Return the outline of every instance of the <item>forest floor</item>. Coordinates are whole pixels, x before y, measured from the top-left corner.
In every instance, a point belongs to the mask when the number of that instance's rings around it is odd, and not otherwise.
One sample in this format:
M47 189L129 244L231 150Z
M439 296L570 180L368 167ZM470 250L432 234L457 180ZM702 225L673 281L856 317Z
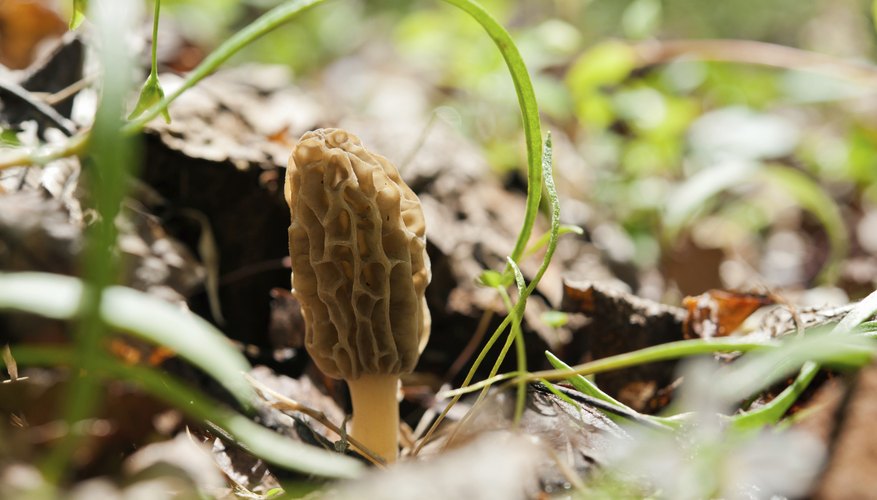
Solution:
M169 493L254 498L303 495L313 490L338 498L529 498L656 491L667 499L684 487L729 498L761 498L767 493L790 497L871 498L877 458L877 436L869 430L877 409L877 373L874 366L825 368L786 413L781 426L765 426L732 439L718 413L739 414L765 407L796 379L793 371L732 409L723 406L710 382L735 365L739 351L700 356L693 363L670 356L596 374L592 381L613 401L583 394L577 385L529 382L523 415L514 416L514 386L499 384L476 406L473 393L458 401L428 443L423 438L508 312L496 291L477 282L484 269L503 270L526 210L526 184L519 174L496 175L482 149L433 110L434 86L394 64L378 49L337 61L316 78L295 83L283 67L250 64L218 72L171 103L171 123L153 119L142 134L139 166L117 222L123 284L210 320L248 358L260 400L252 419L292 439L366 460L344 446L346 438L320 423L344 424L349 410L345 385L319 373L304 350L304 326L298 302L290 292L289 211L282 190L290 150L304 132L327 126L354 131L368 148L389 158L423 202L433 280L426 292L433 332L416 370L402 378L402 462L386 471L377 466L361 478L333 483L265 463L221 431L121 381L106 383L102 405L87 425L68 474L70 498L165 498ZM521 324L529 372L552 370L551 355L571 367L674 342L702 339L767 342L838 321L855 308L826 287L777 292L751 281L746 293L718 290L718 258L685 238L658 269L643 271L625 258L625 239L595 236L586 216L590 202L566 200L561 184L561 215L584 231L562 235L550 266L529 301ZM80 179L81 162L74 156L35 166L0 170L0 271L36 271L79 276L87 229L96 215ZM10 377L0 387L0 497L13 498L42 481L36 464L66 431L59 427L60 407L72 375L66 370L14 365L17 345L69 345L71 323L8 311L0 317L0 336L12 349L4 358ZM74 107L96 102L96 90L87 86L50 107L40 97L80 82L84 45L77 37L65 37L54 56L34 63L17 81L0 79L0 122L46 142L68 134ZM105 345L124 362L164 370L225 405L236 406L226 390L169 350L118 334ZM562 181L576 151L570 135L554 133L556 171ZM544 248L519 264L527 283L536 275ZM473 373L475 382L490 378L496 350ZM679 425L651 416L701 411ZM171 73L160 75L165 92L172 92L183 80ZM697 490L685 475L706 474L717 479ZM517 369L513 355L499 365L499 374ZM539 217L534 235L549 231L548 217ZM722 458L691 461L694 451Z

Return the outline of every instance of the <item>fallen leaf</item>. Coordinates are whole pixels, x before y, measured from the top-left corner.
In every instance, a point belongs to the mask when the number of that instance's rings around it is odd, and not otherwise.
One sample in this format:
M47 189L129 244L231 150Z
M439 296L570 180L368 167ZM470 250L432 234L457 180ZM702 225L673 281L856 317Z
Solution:
M32 0L7 0L0 3L0 64L4 65L11 69L25 69L33 60L37 46L45 39L59 36L66 31L67 25L54 11L41 2Z
M683 331L685 338L710 338L727 336L734 332L752 313L764 306L778 303L771 294L759 294L717 290L711 290L697 296L688 296L683 299L683 305L687 312L683 325Z

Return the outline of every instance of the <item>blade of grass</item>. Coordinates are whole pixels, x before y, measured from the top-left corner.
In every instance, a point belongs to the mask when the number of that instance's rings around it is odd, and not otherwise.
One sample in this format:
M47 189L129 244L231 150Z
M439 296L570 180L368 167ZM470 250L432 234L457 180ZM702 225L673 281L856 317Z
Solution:
M551 204L551 225L549 242L541 264L535 275L514 307L507 315L488 340L484 347L476 358L461 386L461 390L466 390L474 377L476 371L486 357L489 351L512 320L513 316L522 317L526 304L526 300L538 284L545 272L555 252L560 228L559 215L559 204L552 171L552 143L550 133L545 142L542 158L542 174ZM455 394L412 452L415 457L427 442L428 443L434 433L452 407L456 404L465 392ZM506 374L505 379L519 374ZM489 383L481 386L491 385Z
M139 387L153 396L179 409L194 419L212 424L226 432L253 454L267 461L288 469L326 477L351 478L360 475L364 470L363 465L356 460L337 453L329 452L316 447L297 442L259 425L245 417L230 410L192 389L176 379L150 368L127 365L105 356L95 374L107 382L122 380ZM16 356L21 364L33 366L37 365L46 366L75 365L75 351L71 349L48 347L21 346L16 349Z
M804 392L820 370L819 364L809 361L804 364L793 382L778 395L769 402L755 410L733 417L731 424L736 430L743 431L756 429L779 422L780 420Z
M812 362L835 367L858 368L870 362L877 344L870 338L845 332L833 334L823 330L818 332L809 332L802 337L794 336L787 337L777 349L747 354L727 368L727 375L717 382L714 389L721 398L730 403L745 399L786 378L808 362Z
M586 375L621 369L647 363L677 359L690 356L709 354L720 352L746 352L764 349L776 349L779 344L773 341L752 342L746 339L735 339L715 340L694 339L667 343L609 357L574 366L569 370L549 370L534 372L524 375L528 381L536 381L544 377L548 381L566 379L574 375Z
M251 453L267 461L285 468L327 477L350 478L360 475L366 467L353 458L294 441L266 428L239 414L223 409L216 404L172 378L157 371L137 366L130 366L116 362L104 368L112 378L122 378L142 388L157 397L185 411L196 418L213 423L230 434Z
M152 35L151 58L151 69L146 81L143 86L138 100L134 109L128 117L129 120L135 118L151 106L163 99L165 95L158 79L157 60L158 31L161 0L154 0L153 26ZM170 123L171 120L167 108L160 111L166 123Z
M588 379L581 375L574 375L567 379L575 388L584 394L607 402L619 407L628 409L630 408L613 398L609 395L601 390L598 386ZM563 370L572 371L573 369L549 351L544 352L551 365L558 370Z
M527 200L525 217L514 248L510 255L514 261L519 261L529 240L538 210L542 192L542 176L540 170L541 157L543 153L540 119L535 94L528 71L517 47L510 35L500 23L477 2L470 0L443 0L466 12L479 23L493 40L501 53L509 70L515 87L522 116L527 148L528 168Z
M523 122L527 150L528 180L526 210L525 217L511 256L516 261L520 259L530 237L538 210L542 192L542 177L540 171L540 156L543 152L539 114L534 90L525 64L511 36L494 17L474 0L442 0L461 9L479 23L495 43L508 67L517 94ZM130 134L138 132L151 120L167 108L169 104L185 91L210 74L246 45L289 21L299 14L326 0L296 0L282 4L264 14L223 43L193 70L179 88L162 99L139 118L125 126L124 132Z
M733 424L736 428L743 430L757 428L761 426L777 423L800 397L818 373L821 367L815 362L807 361L802 367L794 381L772 400L756 410L734 417ZM877 291L870 294L856 305L831 331L830 335L854 331L865 321L872 317L877 311Z
M524 254L524 257L528 257L533 255L548 244L552 233L548 231L538 237L527 249ZM567 234L583 235L584 231L581 227L573 225L561 225L559 228L558 235L561 236Z
M618 401L603 391L594 383L582 375L574 375L566 380L576 389L585 395L605 402L616 409L614 413L608 410L604 412L607 416L617 422L621 422L630 418L629 415L635 415L642 420L649 421L660 426L676 428L681 424L680 418L684 415L677 415L669 417L659 417L639 413L628 406ZM549 361L556 369L572 371L572 368L547 350L545 353ZM543 383L548 381L541 380Z
M119 43L134 29L133 0L93 0L90 4L89 18L93 20L98 38L98 57L103 73L100 96L87 153L83 161L83 180L99 216L97 221L88 228L82 262L84 285L80 294L76 298L79 311L74 337L76 356L75 376L65 397L64 416L69 431L43 462L42 469L49 484L56 484L71 471L68 465L82 437L74 424L88 417L100 400L100 388L93 375L98 366L101 344L107 328L100 313L105 288L116 280L118 269L115 248L117 234L116 221L127 186L130 172L136 169L138 156L135 152L136 143L120 134L123 123L124 104L133 83L130 78L132 66L131 55L125 43Z
M841 321L832 329L832 333L840 333L853 331L867 320L871 319L877 312L877 291L870 294L859 302L856 305L851 311L847 313Z
M288 22L298 15L314 6L324 2L326 0L293 0L285 2L270 10L242 29L238 31L224 42L212 52L195 68L188 75L180 87L163 98L139 117L125 126L123 132L130 135L141 131L147 123L167 109L168 105L186 91L211 74L236 53L255 40Z
M231 345L226 337L209 323L194 314L188 313L148 294L124 287L113 286L106 289L99 312L103 322L113 329L131 334L153 343L166 346L213 377L231 392L244 407L249 407L254 393L241 374L251 369L244 356ZM78 313L77 307L83 292L83 284L76 278L45 273L0 273L0 309L11 309L33 313L56 319L74 319ZM100 345L93 345L93 350L101 349Z
M525 342L521 326L522 316L514 316L512 322L512 336L516 347L517 369L518 373L527 373L527 366ZM517 384L516 402L513 422L517 425L520 421L525 408L527 383L522 381ZM519 267L510 256L507 260L514 273L517 288L519 296L519 300L526 300L526 284L522 273ZM510 299L504 288L502 293L507 301L507 307L511 305Z
M617 423L624 423L631 422L658 430L670 430L674 428L678 428L681 422L643 414L626 407L612 404L604 400L576 392L572 389L555 385L542 379L539 383L567 403L572 404L581 411L585 408L582 406L587 404L589 408L601 410L606 416ZM537 384L536 389L540 389Z

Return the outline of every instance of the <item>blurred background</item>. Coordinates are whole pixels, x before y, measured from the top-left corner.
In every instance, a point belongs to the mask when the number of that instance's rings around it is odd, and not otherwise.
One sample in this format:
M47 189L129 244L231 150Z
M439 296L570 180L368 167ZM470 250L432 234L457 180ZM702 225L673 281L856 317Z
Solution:
M875 166L875 35L870 2L863 0L798 0L706 2L691 0L486 0L480 3L511 31L532 74L546 131L554 133L556 174L561 193L564 223L581 225L613 271L641 295L671 302L709 288L815 289L813 301L839 303L873 290L877 276L877 170ZM287 67L295 84L332 87L346 113L380 118L405 114L424 132L440 120L482 148L488 164L509 188L522 188L525 161L515 91L499 53L477 24L453 7L436 1L340 0L318 5L289 26L260 39L235 57L231 64L267 63ZM182 73L196 66L213 48L280 1L272 0L166 0L162 5L159 45L160 71ZM24 68L39 54L40 44L64 31L71 1L0 1L0 62L10 68ZM375 83L337 76L357 74L357 68L379 69L383 75L401 75L422 84L415 89L398 84L384 99L374 99ZM149 7L144 5L143 66L148 62Z

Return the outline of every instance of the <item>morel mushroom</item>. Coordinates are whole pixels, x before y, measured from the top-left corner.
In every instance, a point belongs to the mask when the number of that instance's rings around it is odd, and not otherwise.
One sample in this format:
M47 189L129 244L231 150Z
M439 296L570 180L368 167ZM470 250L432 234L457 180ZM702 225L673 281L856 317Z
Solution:
M328 376L345 379L349 386L353 409L352 436L391 463L397 458L399 422L397 395L399 375L413 369L428 339L431 321L423 293L430 279L430 264L425 251L425 226L420 200L401 178L396 168L385 158L367 151L356 136L340 129L320 129L305 134L293 150L286 176L285 195L291 211L289 238L294 293L301 303L306 326L305 346L318 367Z

